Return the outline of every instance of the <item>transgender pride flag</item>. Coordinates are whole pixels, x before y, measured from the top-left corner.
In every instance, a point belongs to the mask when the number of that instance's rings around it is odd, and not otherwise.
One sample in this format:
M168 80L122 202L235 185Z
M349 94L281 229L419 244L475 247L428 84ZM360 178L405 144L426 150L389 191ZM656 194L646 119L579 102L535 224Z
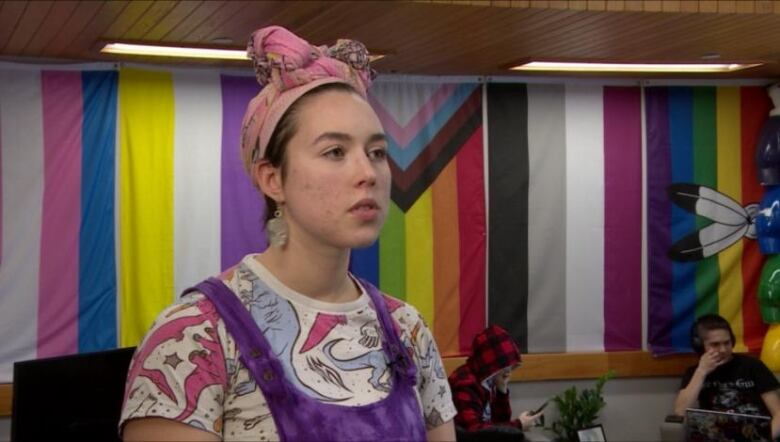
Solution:
M263 203L244 175L237 151L240 123L246 104L259 88L254 78L199 71L159 72L125 69L118 71L52 71L26 67L0 70L0 331L0 382L10 381L13 361L136 345L158 313L185 288L237 262L243 255L266 247L260 221L263 215Z

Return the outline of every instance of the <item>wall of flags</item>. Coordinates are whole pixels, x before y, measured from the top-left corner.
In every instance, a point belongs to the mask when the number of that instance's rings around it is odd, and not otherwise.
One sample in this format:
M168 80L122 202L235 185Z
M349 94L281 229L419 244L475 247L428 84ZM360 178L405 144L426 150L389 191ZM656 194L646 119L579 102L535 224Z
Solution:
M743 204L760 197L760 186L749 184L752 167L750 150L770 106L760 87L650 88L588 84L486 83L471 79L386 76L375 83L369 99L388 133L393 184L389 217L376 244L353 252L351 270L389 293L415 305L428 322L445 357L467 354L474 334L493 322L505 326L527 352L650 350L661 353L688 349L681 332L699 312L718 311L726 315L750 350L760 346L762 328L753 292L762 258L748 238L704 262L679 264L667 256L670 244L702 222L695 214L681 213L669 203L668 186L674 182L707 185ZM253 77L207 70L111 69L61 71L20 65L0 67L0 337L0 382L10 381L13 361L136 345L156 316L183 289L238 262L244 254L262 251L268 245L261 227L264 205L240 166L237 143L243 108L260 89ZM647 155L647 212L643 212L643 149ZM647 288L643 284L643 240L646 247ZM645 216L648 227L644 241L642 227Z

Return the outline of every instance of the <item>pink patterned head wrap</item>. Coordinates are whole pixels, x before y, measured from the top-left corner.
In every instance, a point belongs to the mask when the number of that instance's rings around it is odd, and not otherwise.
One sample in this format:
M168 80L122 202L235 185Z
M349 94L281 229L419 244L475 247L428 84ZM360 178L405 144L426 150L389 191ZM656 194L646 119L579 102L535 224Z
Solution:
M323 46L315 47L286 29L278 26L271 26L257 30L253 33L248 44L248 54L253 62L257 80L263 88L258 95L250 101L243 119L240 149L245 170L249 173L253 163L263 158L268 144L275 128L286 111L295 101L307 92L323 84L339 82L348 84L365 98L367 89L376 75L370 67L368 51L362 43L352 40L340 40L332 47Z

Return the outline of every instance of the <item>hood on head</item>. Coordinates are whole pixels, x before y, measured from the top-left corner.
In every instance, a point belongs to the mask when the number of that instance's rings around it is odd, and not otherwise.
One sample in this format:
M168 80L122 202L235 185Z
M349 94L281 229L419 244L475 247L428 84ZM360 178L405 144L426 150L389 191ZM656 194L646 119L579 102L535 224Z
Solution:
M467 363L471 370L477 377L479 381L483 381L504 368L511 367L521 362L521 357L519 349L512 338L507 331L497 325L492 325L476 335L472 343L472 350L471 355L467 358Z

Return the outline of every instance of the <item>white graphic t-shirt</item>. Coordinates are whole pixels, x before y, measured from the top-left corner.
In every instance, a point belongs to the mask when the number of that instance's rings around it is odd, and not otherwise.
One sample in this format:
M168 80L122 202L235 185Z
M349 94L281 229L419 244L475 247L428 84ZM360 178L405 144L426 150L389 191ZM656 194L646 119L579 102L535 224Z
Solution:
M228 440L278 440L276 429L263 395L242 363L235 342L210 302L201 293L191 293L161 313L137 350L130 368L120 426L132 418L161 417L175 420L219 435ZM255 255L250 255L219 277L240 297L283 365L287 379L301 391L315 399L348 406L356 406L376 402L387 396L391 386L391 376L381 344L381 329L373 305L364 289L356 301L336 304L316 301L286 287L255 259ZM411 306L390 296L383 296L403 342L412 355L417 368L417 392L427 427L432 428L452 419L456 413L439 353L431 334L418 312Z

